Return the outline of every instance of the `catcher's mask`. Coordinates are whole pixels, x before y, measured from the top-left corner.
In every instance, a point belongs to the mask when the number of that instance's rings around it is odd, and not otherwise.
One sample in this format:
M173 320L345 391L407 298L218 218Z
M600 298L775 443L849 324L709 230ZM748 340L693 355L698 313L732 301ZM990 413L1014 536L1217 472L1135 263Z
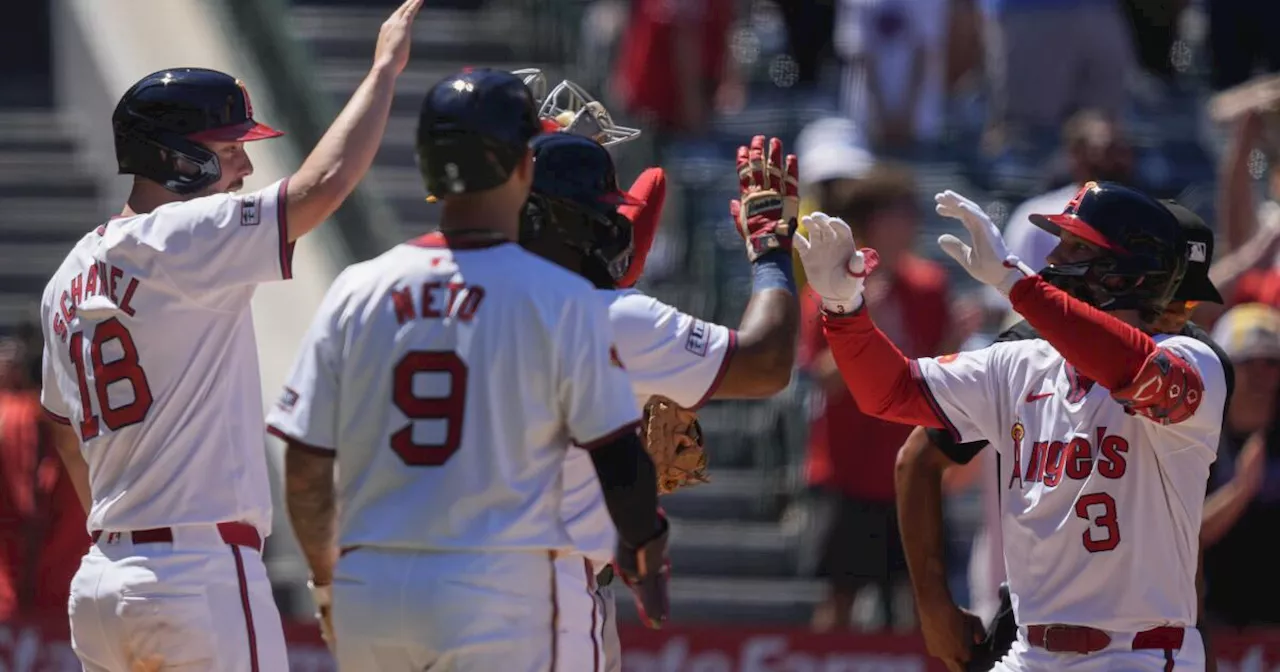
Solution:
M590 138L607 147L636 139L642 133L639 129L617 125L603 104L576 83L566 80L549 89L545 74L538 68L528 68L513 71L530 88L539 104L538 114L546 131L561 131Z
M1100 249L1099 255L1086 261L1050 265L1039 272L1046 280L1077 298L1103 310L1137 309L1147 323L1156 319L1168 304L1185 275L1187 264L1187 247L1181 227L1172 213L1157 201L1135 190L1112 183L1089 182L1083 186L1061 214L1030 216L1032 223L1059 237L1064 230Z
M581 261L581 273L599 287L613 288L629 269L633 248L632 226L629 220L617 212L618 205L640 205L644 203L619 188L611 158L600 144L588 138L564 133L538 135L530 144L534 160L534 183L522 217L520 237L521 244L536 249L553 240L574 253Z

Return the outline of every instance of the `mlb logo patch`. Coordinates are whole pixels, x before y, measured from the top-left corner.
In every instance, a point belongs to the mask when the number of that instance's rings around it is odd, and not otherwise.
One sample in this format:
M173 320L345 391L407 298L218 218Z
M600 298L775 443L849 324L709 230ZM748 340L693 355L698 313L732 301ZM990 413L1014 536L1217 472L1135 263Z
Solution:
M281 397L277 403L278 407L284 411L292 411L299 400L300 396L298 392L290 388L285 387Z
M1207 246L1205 242L1199 241L1194 241L1189 243L1188 257L1189 261L1202 263L1207 261Z
M703 320L695 320L685 344L686 350L700 357L705 357L708 347L708 326Z
M241 226L257 226L260 222L260 210L257 195L251 194L241 198Z

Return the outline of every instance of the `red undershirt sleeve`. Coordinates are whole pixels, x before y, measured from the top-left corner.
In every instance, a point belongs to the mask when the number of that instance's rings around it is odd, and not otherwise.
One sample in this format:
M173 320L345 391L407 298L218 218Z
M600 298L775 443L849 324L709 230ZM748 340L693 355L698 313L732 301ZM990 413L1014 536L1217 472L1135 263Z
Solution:
M1018 313L1069 362L1081 373L1111 391L1119 390L1133 382L1149 357L1157 350L1156 342L1145 333L1051 285L1038 274L1020 280L1013 286L1009 296L1013 309Z
M864 307L853 315L845 316L823 315L824 329L832 355L850 392L861 411L875 417L894 422L942 429L947 427L917 376L913 375L912 363L876 326Z

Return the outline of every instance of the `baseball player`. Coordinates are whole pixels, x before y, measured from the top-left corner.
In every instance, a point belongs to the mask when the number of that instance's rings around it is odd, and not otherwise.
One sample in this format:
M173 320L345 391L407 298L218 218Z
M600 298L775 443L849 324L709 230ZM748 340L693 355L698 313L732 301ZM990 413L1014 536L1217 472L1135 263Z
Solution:
M408 0L382 26L371 72L296 174L250 194L234 194L253 171L244 143L282 135L255 120L244 84L223 72L177 67L145 76L124 94L112 115L119 172L133 175L133 188L120 215L90 231L75 245L47 285L42 298L44 353L42 405L60 427L58 445L88 513L88 530L93 543L73 581L69 609L73 646L87 671L127 671L139 669L284 670L288 665L280 620L260 553L271 524L271 498L261 427L263 414L250 303L256 284L290 278L293 243L332 214L368 170L383 135L397 78L409 59L409 29L422 0Z
M626 373L613 352L613 328L590 283L514 244L535 169L529 143L541 130L531 93L519 78L507 72L476 68L447 77L427 92L419 122L416 153L428 191L443 203L441 229L345 270L331 288L306 338L282 398L268 418L270 431L286 439L286 504L313 574L313 591L341 670L551 670L578 662L562 658L589 646L590 632L563 633L554 561L574 548L561 516L564 459L571 441L583 449L621 539L615 551L621 573L650 611L665 612L666 526L658 513L654 467L635 432L639 416Z
M811 284L824 299L826 332L842 374L861 407L887 419L947 430L959 443L998 437L1005 560L1019 636L996 670L1203 670L1206 650L1195 626L1198 535L1209 465L1215 458L1226 394L1224 369L1213 349L1191 337L1150 333L1185 274L1188 246L1176 219L1164 206L1140 193L1111 183L1086 183L1062 214L1036 215L1032 220L1061 239L1040 275L1009 254L996 228L976 204L951 191L936 195L938 214L962 220L971 242L944 234L938 244L975 278L1000 290L1043 339L998 343L982 350L908 361L881 335L862 308L862 278L875 267L874 251L857 251L846 224L816 212L808 221L809 238L797 237L797 246ZM954 620L942 628L963 630L966 615L948 603L949 595L919 592L920 613ZM928 563L914 573L937 573L941 565ZM951 670L963 669L959 660L948 658Z
M521 241L527 248L585 277L597 287L600 303L607 308L616 340L618 356L630 376L636 407L653 416L653 399L694 410L711 398L758 398L773 395L789 383L798 327L795 283L791 274L790 240L797 208L797 168L794 156L784 157L780 141L759 136L737 153L742 197L731 207L753 266L753 294L739 329L704 322L633 289L619 287L637 274L631 262L633 225L618 209L640 205L636 196L618 189L612 159L599 143L569 132L545 135L534 141L534 185L522 224ZM613 535L600 489L585 451L571 450L565 465L565 520L581 554L557 561L562 608L562 628L593 633L592 648L577 654L575 670L621 670L621 652L616 629L616 609L611 590ZM661 621L662 616L641 610L642 618ZM644 208L661 207L650 200Z
M946 594L945 576L925 569L944 557L939 532L942 524L941 487L943 472L952 465L969 463L988 443L986 439L958 444L946 430L918 427L904 445L899 458L897 493L902 522L901 531L906 552L917 572L912 575L919 594ZM1178 220L1187 243L1187 270L1165 311L1152 325L1153 332L1176 333L1196 339L1214 350L1223 366L1228 400L1234 387L1233 368L1225 354L1203 329L1186 319L1195 302L1222 303L1222 297L1209 278L1208 271L1213 259L1213 231L1193 212L1173 201L1161 201ZM948 599L948 609L936 611L940 616L922 615L925 638L931 652L941 658L967 663L966 669L985 672L1004 656L1016 636L1016 626L1007 585L1001 595L1002 603L992 623L987 627L984 641L975 646L971 632L951 631L945 626L958 624L945 617L954 613L954 603ZM997 342L1039 339L1039 334L1026 321L1020 321L1001 334Z

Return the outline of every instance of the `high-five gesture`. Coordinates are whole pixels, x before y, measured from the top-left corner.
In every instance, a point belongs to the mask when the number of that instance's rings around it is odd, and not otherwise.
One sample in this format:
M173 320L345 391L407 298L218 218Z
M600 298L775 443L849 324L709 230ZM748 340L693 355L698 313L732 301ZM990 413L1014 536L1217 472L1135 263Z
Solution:
M821 297L824 310L837 314L853 313L862 306L865 277L879 264L878 254L871 248L857 249L850 227L841 218L833 218L819 211L803 217L803 225L807 234L796 235L796 249L808 278L809 286Z
M781 250L790 255L799 209L797 157L787 154L784 162L782 141L777 138L770 138L766 152L765 135L754 136L750 147L740 146L737 151L737 168L740 184L740 199L730 201L730 212L735 221L739 234L745 239L749 260L754 261L761 255L772 250Z
M999 290L1007 296L1016 281L1036 273L1015 257L1010 254L999 230L981 208L976 203L953 191L949 190L935 195L936 211L942 216L960 220L969 234L971 243L967 244L952 234L944 234L938 238L938 243L944 252L961 264L972 277Z
M394 74L399 75L408 63L412 38L412 28L414 20L425 0L408 0L398 7L381 26L375 51L374 63L376 67L387 68Z

